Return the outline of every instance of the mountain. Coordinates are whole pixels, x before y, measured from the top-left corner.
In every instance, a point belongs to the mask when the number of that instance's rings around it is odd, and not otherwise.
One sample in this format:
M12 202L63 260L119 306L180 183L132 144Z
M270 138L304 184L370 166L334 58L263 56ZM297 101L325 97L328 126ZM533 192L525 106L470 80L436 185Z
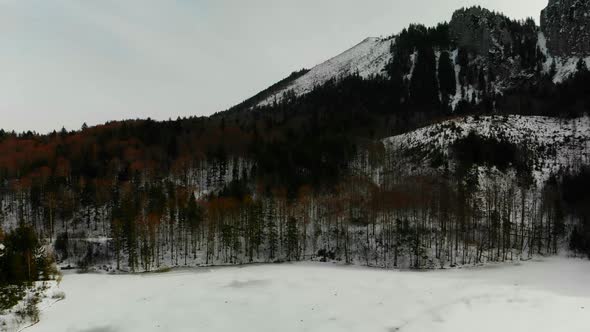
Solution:
M257 106L264 106L283 99L284 95L288 93L292 93L296 96L300 96L309 92L315 87L325 84L327 81L357 74L361 77L366 78L383 74L387 65L390 61L392 56L390 50L394 39L366 38L365 40L348 50L314 67L309 71L303 75L291 81L288 85L259 102Z
M48 135L0 133L0 244L4 247L0 262L0 282L31 279L54 255L59 265L110 271L144 271L176 266L315 260L386 267L430 268L515 260L567 250L577 254L590 255L589 135L590 73L584 38L556 42L556 28L584 37L590 28L585 22L585 2L551 1L538 28L533 20L517 21L477 6L456 11L449 22L432 27L415 24L388 39L371 38L315 68L299 71L229 110L214 115L158 122L149 119L114 122L73 132L55 132ZM30 266L30 253L39 253L38 265Z
M536 71L551 76L554 82L559 83L572 76L576 71L576 65L581 58L590 66L590 37L588 37L589 15L588 2L577 0L559 1L550 1L547 8L542 11L540 28L531 18L522 22L514 21L503 15L480 7L463 8L455 12L448 24L444 24L444 28L448 30L448 41L444 47L430 43L439 48L436 52L437 59L443 50L451 53L457 82L468 72L474 72L466 75L479 75L478 71L487 71L483 80L497 93L501 94L530 77ZM363 78L388 74L387 67L391 62L396 44L400 37L415 34L417 25L389 38L368 38L352 48L300 75L293 75L280 82L280 88L272 90L261 98L257 95L254 102L248 103L248 108L255 106L265 106L283 100L285 96L301 96L331 80L336 80L356 74ZM474 92L479 103L483 87L478 86L477 77L471 77L467 83L463 82L457 84L457 92L453 98L453 109L462 100L471 101ZM411 52L403 74L405 78L411 78L417 52ZM411 48L417 46L404 44L402 48ZM459 51L470 53L460 56ZM466 91L459 93L462 88Z

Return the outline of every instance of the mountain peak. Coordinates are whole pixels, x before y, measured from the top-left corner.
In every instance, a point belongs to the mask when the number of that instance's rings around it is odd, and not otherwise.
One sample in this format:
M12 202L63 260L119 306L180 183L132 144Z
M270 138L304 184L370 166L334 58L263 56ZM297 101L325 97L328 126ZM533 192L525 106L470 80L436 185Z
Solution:
M503 15L478 6L473 7L463 8L455 11L449 24L449 30L451 39L456 42L458 46L465 48L478 54L484 55L496 48L502 45L509 45L514 42L507 24L511 20Z

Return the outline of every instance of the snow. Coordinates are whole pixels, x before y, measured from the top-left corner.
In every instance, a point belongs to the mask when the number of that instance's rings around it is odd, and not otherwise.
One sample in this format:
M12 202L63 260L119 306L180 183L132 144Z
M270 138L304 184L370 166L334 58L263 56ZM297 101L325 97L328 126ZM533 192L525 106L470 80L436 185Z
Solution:
M0 314L0 332L22 331L36 323L31 317L23 317L17 313L19 312L24 311L28 304L37 298L39 301L36 306L41 311L46 310L59 301L64 298L64 293L59 289L57 281L38 281L33 284L33 286L27 289L24 297L22 300L9 310Z
M590 271L590 261L556 257L517 264L422 272L385 270L317 263L258 265L239 267L187 269L157 274L113 275L99 274L66 274L60 286L68 295L64 300L42 311L40 323L27 330L32 332L55 331L231 331L447 331L587 331L590 324L590 284L586 281Z
M461 67L459 63L458 62L458 49L454 49L452 53L452 58L454 65L455 78L456 86L455 95L452 99L451 106L453 110L457 107L458 103L462 100L461 87L461 83L459 75L461 71Z
M554 83L561 83L575 74L577 70L577 64L579 60L579 57L575 57L563 58L556 57L554 58L556 66L556 73L553 79ZM590 57L583 59L585 60L587 67L590 62ZM549 62L549 69L551 65Z
M287 91L292 91L298 96L305 94L311 91L314 87L322 85L331 79L336 79L356 73L365 78L375 75L382 74L385 67L391 60L391 54L390 49L393 39L372 38L368 38L350 49L335 57L327 61L312 68L309 72L292 82L289 86L260 102L259 106L269 105L275 101L280 101Z
M384 143L389 149L398 150L406 150L417 149L425 151L432 151L437 150L446 154L449 146L457 140L466 136L472 131L484 137L504 138L516 144L524 144L545 152L535 154L535 167L533 174L538 183L542 183L552 175L565 168L590 163L590 149L588 149L590 140L590 117L586 116L574 119L567 119L538 116L504 115L500 116L472 116L460 117L418 129L408 133L384 139Z
M410 59L411 65L410 70L407 75L404 76L404 79L408 81L409 81L412 79L415 68L417 57L418 52L416 51L415 51L410 55Z
M375 75L383 74L383 70L393 57L389 49L396 39L368 38L357 45L337 56L312 68L309 72L295 80L286 87L261 101L257 106L265 106L281 100L287 92L293 92L297 97L312 91L314 87L322 85L331 79L338 79L356 73L365 78ZM543 68L543 73L549 73L554 62L555 64L555 75L553 79L554 83L560 83L571 77L576 71L576 66L580 58L575 56L565 57L553 56L548 52L546 36L539 31L537 45L546 58ZM453 110L457 107L458 103L463 100L471 101L474 92L479 103L478 91L471 85L465 87L465 94L461 94L461 86L459 85L458 74L461 68L457 63L457 50L452 50L455 67L457 83L456 95L451 100ZM501 94L506 88L502 82L496 82L492 85L496 93ZM411 56L412 68L405 78L410 79L412 75L416 55L415 51ZM590 57L585 57L586 64L590 67ZM496 46L500 45L496 39L492 37L492 41Z
M543 55L548 56L547 40L543 32L539 31L538 34L537 45L539 49L542 53Z
M454 68L456 85L455 95L451 97L451 109L455 110L461 101L471 102L475 96L475 102L478 103L481 101L480 95L481 91L477 89L471 84L466 83L465 85L461 85L460 74L462 69L458 59L459 49L455 49L451 51L451 56L454 64ZM492 86L496 94L502 94L503 89L501 86L500 82L493 82ZM476 62L483 62L485 58L481 57L478 57Z
M104 244L105 244L109 241L114 240L110 237L103 236L100 236L96 237L86 237L80 240L83 240L89 243Z
M577 69L577 64L580 58L575 56L567 57L552 56L548 51L547 46L547 42L546 38L542 32L539 32L537 46L545 56L546 60L543 66L543 73L549 73L554 62L555 66L555 75L553 78L553 83L561 83L569 78L575 74ZM585 57L584 60L587 66L590 66L590 57Z

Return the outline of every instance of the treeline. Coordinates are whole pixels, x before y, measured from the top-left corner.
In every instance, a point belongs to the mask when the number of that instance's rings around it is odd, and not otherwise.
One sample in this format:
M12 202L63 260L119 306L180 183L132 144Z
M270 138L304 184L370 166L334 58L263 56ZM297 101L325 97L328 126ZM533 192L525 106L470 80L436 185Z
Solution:
M309 259L331 260L385 267L430 268L516 259L538 254L552 254L562 247L564 237L574 228L571 244L573 249L583 253L587 234L586 222L578 222L586 196L578 196L585 183L571 176L555 177L540 189L518 171L521 146L470 135L450 148L467 156L454 157L459 166L437 172L409 175L404 159L394 151L375 149L370 154L367 166L352 169L328 190L319 191L310 186L302 186L293 194L285 187L270 187L263 181L240 179L229 181L213 194L197 196L199 189L182 174L172 175L164 179L147 181L145 172L127 181L106 183L107 201L99 201L96 190L86 191L85 198L73 198L72 205L60 204L52 218L47 218L53 207L45 205L36 208L27 193L5 200L5 211L13 211L40 233L40 239L52 239L59 260L81 267L104 266L108 269L151 270L167 266L206 264L229 264ZM481 177L474 166L496 167L501 172ZM376 183L373 178L374 169L379 167L382 180Z
M576 71L574 75L560 84L554 84L552 80L556 73L555 64L553 64L548 74L540 75L536 85L526 81L520 82L505 93L505 97L498 100L498 108L512 110L516 113L526 115L540 115L566 117L576 117L581 116L587 113L590 105L590 71L584 59L579 59L576 65Z
M459 139L451 145L451 151L457 163L457 172L464 172L469 171L473 165L478 165L496 168L502 172L512 169L517 172L518 178L522 181L533 182L531 171L532 172L533 166L532 161L535 157L534 153L524 146L515 143L506 138L493 138L483 137L474 132L470 132L466 137Z

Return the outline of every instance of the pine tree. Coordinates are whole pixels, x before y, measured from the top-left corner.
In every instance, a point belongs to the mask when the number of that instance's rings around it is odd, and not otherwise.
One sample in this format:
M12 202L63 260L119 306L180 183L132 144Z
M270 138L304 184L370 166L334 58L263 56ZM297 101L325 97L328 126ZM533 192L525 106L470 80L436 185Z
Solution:
M276 217L275 210L274 201L271 200L269 205L267 214L266 219L266 226L267 232L266 236L268 243L269 259L274 261L278 247L278 243L279 237L276 224Z
M456 93L456 84L455 71L453 63L451 59L448 51L442 51L439 58L438 71L438 76L443 106L448 106L450 100L450 96L454 96Z
M424 107L435 108L439 103L439 94L438 85L436 77L436 57L433 49L429 46L426 46L418 50L410 85L410 94L413 104Z
M298 236L297 221L294 217L290 217L287 222L286 239L286 256L289 261L293 259L299 260Z
M589 70L585 60L583 59L585 58L580 58L577 63L576 66L576 71L578 75L582 75L588 72Z
M556 64L555 60L553 59L551 64L550 69L548 74L550 79L553 79L557 73Z

